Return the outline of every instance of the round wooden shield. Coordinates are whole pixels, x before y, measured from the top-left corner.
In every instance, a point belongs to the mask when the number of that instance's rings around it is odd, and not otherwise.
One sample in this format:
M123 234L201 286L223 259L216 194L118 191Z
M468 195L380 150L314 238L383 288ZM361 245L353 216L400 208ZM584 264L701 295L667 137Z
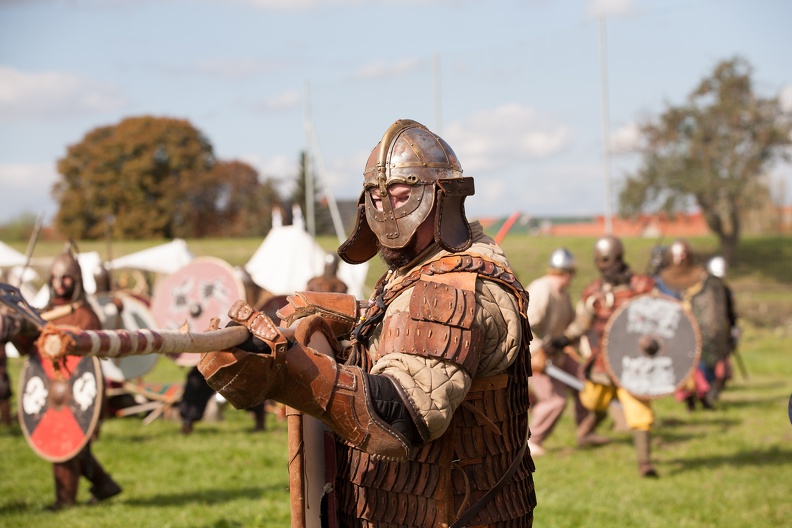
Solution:
M223 260L212 257L198 257L157 285L152 298L151 312L160 329L179 330L186 323L190 332L204 332L210 327L212 318L220 318L220 328L230 321L227 315L228 310L235 301L246 298L244 285L231 266ZM181 353L171 357L181 366L196 366L200 359L200 354L190 353Z
M157 324L148 307L141 301L132 295L117 292L113 293L104 293L97 295L96 300L104 314L102 330L120 329L135 330L147 328L157 328ZM145 376L156 364L160 355L153 354L129 356L118 358L107 358L99 360L105 378L117 382L122 382ZM113 300L121 302L122 306L120 312Z
M619 386L638 398L655 398L672 394L696 369L701 351L701 340L698 326L694 318L679 301L661 294L651 293L636 297L621 305L609 319L603 338L603 346L607 368Z
M56 363L43 359L35 350L28 358L21 374L18 401L18 414L21 427L28 444L39 456L51 462L63 462L76 456L91 438L97 426L101 412L104 384L101 367L97 358L70 356Z

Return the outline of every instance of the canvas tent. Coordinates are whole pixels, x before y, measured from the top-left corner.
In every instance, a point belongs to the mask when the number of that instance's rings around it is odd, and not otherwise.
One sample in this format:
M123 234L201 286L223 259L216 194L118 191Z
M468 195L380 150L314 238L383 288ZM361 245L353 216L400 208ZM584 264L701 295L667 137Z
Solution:
M9 246L0 240L0 267L5 268L11 268L17 266L25 266L25 255Z
M286 295L305 289L307 283L310 279L323 273L327 254L301 226L301 224L273 227L262 243L245 266L255 283L276 295ZM363 298L363 289L368 268L368 263L353 266L343 262L339 264L338 276L348 287L348 292L358 298Z
M114 259L109 264L111 269L131 268L165 274L170 274L174 273L191 262L194 257L188 248L185 240L177 238L168 243L156 246Z

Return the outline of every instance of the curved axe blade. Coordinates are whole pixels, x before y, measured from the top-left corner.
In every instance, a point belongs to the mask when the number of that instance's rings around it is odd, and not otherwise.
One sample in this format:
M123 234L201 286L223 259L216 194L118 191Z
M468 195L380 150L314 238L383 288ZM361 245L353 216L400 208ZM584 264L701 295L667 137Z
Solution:
M18 288L9 284L0 282L0 303L4 304L36 326L37 329L41 330L45 327L47 323L39 314L24 298Z

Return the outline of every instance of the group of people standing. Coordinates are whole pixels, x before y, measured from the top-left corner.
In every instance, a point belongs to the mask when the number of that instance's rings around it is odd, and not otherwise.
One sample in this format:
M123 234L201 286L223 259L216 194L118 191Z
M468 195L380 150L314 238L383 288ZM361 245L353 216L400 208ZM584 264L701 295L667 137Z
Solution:
M328 506L340 526L366 528L386 526L444 526L531 527L537 502L533 476L535 460L564 410L569 388L543 372L551 363L582 383L574 392L578 445L600 445L608 440L595 432L611 402L618 399L634 435L639 471L642 476L658 476L650 458L650 431L655 418L650 402L635 397L615 384L604 365L602 338L608 319L622 303L658 287L654 277L633 272L624 260L624 249L619 238L605 237L595 242L594 261L601 276L584 288L582 298L574 308L567 290L578 267L571 252L561 249L552 254L547 275L523 288L503 251L477 221L467 221L463 201L475 192L473 178L462 175L461 163L448 143L415 120L397 120L387 130L366 161L354 232L337 250L341 260L357 265L379 255L388 267L368 300L360 300L330 285L293 295L277 313L282 327L250 299L237 301L228 313L233 322L250 330L247 341L234 348L204 354L197 368L209 387L239 409L250 409L271 399L314 417L332 431L332 467L327 467L327 490L333 491ZM121 492L108 481L106 486L94 482L94 496L99 500ZM705 355L704 368L718 369ZM68 505L72 494L57 501ZM535 402L529 418L531 391Z
M650 399L638 398L620 386L607 369L602 340L609 320L621 305L638 295L659 292L682 302L695 318L701 333L702 354L698 367L676 394L692 410L699 401L706 409L712 409L730 374L729 354L735 347L738 334L733 301L730 290L723 280L726 264L720 256L713 259L709 268L695 263L690 245L686 240L678 240L661 252L652 275L634 272L625 261L623 244L618 237L606 236L597 240L594 247L594 263L600 276L584 288L580 300L574 305L567 290L577 271L577 260L566 248L559 248L552 253L546 274L530 283L527 288L530 294L529 319L535 339L531 344L533 373L530 384L534 401L532 405L530 446L533 456L545 455L544 442L561 418L570 395L574 403L577 446L605 445L610 439L596 433L596 428L606 418L610 404L615 404L633 435L639 474L643 477L657 477L658 473L651 460L651 431L655 418ZM581 382L574 388L560 376L551 377L546 371L551 368L560 369Z

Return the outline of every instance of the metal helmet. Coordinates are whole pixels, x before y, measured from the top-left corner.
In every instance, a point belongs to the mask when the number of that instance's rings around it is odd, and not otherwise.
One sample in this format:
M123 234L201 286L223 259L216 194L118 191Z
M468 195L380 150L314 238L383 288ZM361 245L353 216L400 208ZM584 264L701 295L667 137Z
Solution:
M62 254L55 258L51 267L49 280L50 294L51 300L57 296L53 287L53 283L56 279L61 280L65 277L71 278L73 282L73 289L69 300L74 301L82 299L85 293L83 285L82 272L80 265L73 251L71 244L67 244Z
M566 272L570 273L576 271L577 267L575 258L571 252L567 249L562 247L554 250L549 259L549 267L551 271Z
M462 176L462 168L454 152L446 142L423 125L413 120L399 120L390 126L379 143L370 154L364 172L364 189L359 198L357 222L352 234L339 248L338 253L343 260L355 264L367 261L377 253L377 240L381 246L398 250L408 245L417 230L436 208L434 240L451 253L466 250L472 242L471 230L464 213L464 198L474 193L473 178ZM377 189L383 198L389 196L389 187L395 184L404 184L411 187L409 200L394 209L388 199L381 200L383 210L379 211L372 200L371 192Z
M598 239L595 244L594 255L594 260L595 264L600 270L611 267L614 263L623 261L624 250L622 243L618 237L608 235Z
M93 273L96 286L96 293L112 292L112 277L110 272L106 265L102 263L95 268Z
M709 273L719 278L724 279L726 276L728 265L724 257L718 255L711 258L708 263L707 268Z
M671 244L669 248L670 262L673 265L678 265L687 264L692 262L692 249L688 242L682 239L678 239Z

